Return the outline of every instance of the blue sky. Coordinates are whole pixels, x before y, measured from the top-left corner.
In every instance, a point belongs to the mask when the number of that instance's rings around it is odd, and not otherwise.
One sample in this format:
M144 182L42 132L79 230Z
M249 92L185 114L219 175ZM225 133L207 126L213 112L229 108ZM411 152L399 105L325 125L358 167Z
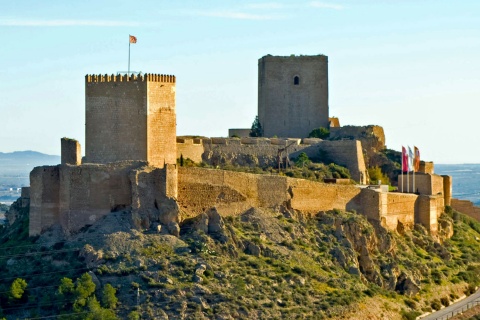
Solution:
M0 71L0 152L19 150L35 150L50 154L60 154L60 138L65 136L78 139L84 146L84 75L91 73L114 73L127 69L128 34L136 35L138 41L131 49L131 70L153 73L175 74L177 78L177 134L184 135L226 136L228 128L250 127L257 112L257 60L264 55L323 54L329 56L329 71L330 115L339 117L342 125L363 125L376 124L385 127L387 147L399 150L402 145L418 145L424 159L441 163L480 163L480 148L476 148L480 101L480 1L407 0L255 1L71 1L0 1L1 66Z

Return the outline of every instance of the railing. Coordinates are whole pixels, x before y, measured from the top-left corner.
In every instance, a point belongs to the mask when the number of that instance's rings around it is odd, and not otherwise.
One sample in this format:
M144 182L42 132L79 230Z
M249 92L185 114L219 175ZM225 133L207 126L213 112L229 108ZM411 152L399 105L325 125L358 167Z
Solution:
M445 315L435 318L435 320L445 320L453 318L453 317L462 313L478 305L480 305L480 298L478 298L464 305L450 311Z

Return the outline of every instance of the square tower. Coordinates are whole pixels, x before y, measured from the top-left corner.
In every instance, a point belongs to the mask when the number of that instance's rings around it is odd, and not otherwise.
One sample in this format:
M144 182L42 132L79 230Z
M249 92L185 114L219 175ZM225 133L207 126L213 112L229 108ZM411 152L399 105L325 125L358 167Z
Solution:
M265 137L293 137L302 138L307 137L313 129L321 127L329 128L328 83L328 57L324 55L308 56L274 56L268 55L259 59L258 72L258 115Z
M171 75L145 74L140 76L132 75L86 75L85 82L86 119L85 163L107 163L128 160L148 161L150 165L163 168L165 164L176 164L176 122L175 99L175 77Z

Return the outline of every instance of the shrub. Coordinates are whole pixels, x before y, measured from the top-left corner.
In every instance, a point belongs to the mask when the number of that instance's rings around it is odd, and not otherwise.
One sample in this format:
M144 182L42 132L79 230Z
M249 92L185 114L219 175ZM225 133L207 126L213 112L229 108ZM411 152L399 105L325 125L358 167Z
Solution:
M442 304L441 303L438 299L436 299L432 301L430 305L432 309L437 311L441 309Z
M450 302L448 297L446 296L447 297L442 297L440 300L441 304L445 306L446 307L450 305Z
M327 128L323 127L319 127L311 131L309 135L309 138L316 138L325 139L329 137L330 133L330 132Z

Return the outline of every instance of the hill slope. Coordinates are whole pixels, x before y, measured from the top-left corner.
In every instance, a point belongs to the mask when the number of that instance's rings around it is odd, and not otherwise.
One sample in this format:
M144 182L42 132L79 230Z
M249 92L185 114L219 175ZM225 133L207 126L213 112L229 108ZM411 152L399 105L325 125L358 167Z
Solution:
M11 210L17 218L13 226L3 229L0 236L0 278L4 279L0 292L0 303L4 313L12 317L43 316L62 313L75 314L84 319L103 313L104 318L138 318L233 319L243 318L254 319L276 318L291 319L325 318L352 319L408 319L453 300L478 284L480 253L480 224L456 212L450 212L442 217L441 224L446 234L453 225L455 233L450 240L432 239L421 226L402 235L390 232L353 212L321 212L312 218L283 208L276 211L253 208L236 217L221 218L214 209L182 223L177 237L156 224L149 230L134 230L129 211L116 212L65 241L60 241L58 230L52 230L35 239L27 238L28 211L15 205ZM17 278L26 279L28 289L18 300L11 297L11 284ZM105 288L109 288L112 284L119 302L115 309L105 302ZM63 276L71 279L72 292L59 289ZM96 291L79 290L91 276ZM79 277L90 270L89 276ZM88 292L82 297L79 292Z

